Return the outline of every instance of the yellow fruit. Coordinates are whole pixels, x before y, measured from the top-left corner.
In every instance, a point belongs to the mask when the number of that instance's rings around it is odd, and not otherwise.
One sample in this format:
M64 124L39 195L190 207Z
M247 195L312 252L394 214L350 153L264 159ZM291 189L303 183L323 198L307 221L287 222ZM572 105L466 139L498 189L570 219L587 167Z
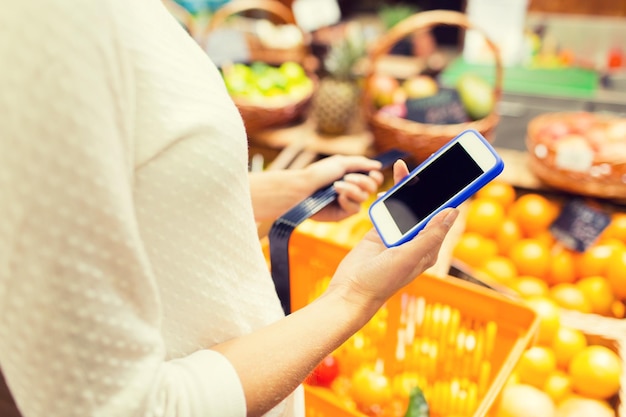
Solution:
M588 276L578 281L576 285L583 293L590 304L592 313L603 315L610 315L615 298L610 284L606 278L602 276Z
M500 400L497 405L494 413L494 417L553 417L556 410L555 404L549 396L538 388L525 384L508 385L502 389Z
M521 297L526 298L536 296L547 296L549 293L549 288L546 282L543 280L533 276L525 275L518 277L510 283L510 288L517 292Z
M548 247L535 239L527 238L519 241L513 244L509 252L509 256L517 268L519 275L532 275L541 278L545 278L549 269L551 260L550 251Z
M614 417L617 415L607 402L581 397L575 396L566 399L559 404L556 411L555 417Z
M569 369L570 374L574 391L584 396L596 399L603 400L610 398L617 393L620 387L620 379L622 364L618 355L607 347L599 345L592 345L586 347L572 358Z
M614 244L608 243L599 243L591 246L584 252L576 257L576 267L579 278L582 278L592 276L605 276L609 260L618 247Z
M558 213L554 204L545 197L539 194L534 193L530 193L521 196L510 206L510 213L512 217L520 226L526 237L531 237L547 230L550 225Z
M581 289L574 284L570 283L562 283L554 286L550 289L550 296L557 304L563 308L578 311L585 313L591 313L592 308L590 302L586 299L584 294Z
M497 282L507 285L511 283L517 276L517 269L515 265L508 257L497 255L487 259L480 267L480 271L488 276Z
M548 298L544 297L531 297L526 300L527 305L537 313L540 322L539 327L538 342L545 346L550 346L552 343L560 327L560 308L555 302Z
M392 391L391 384L387 376L374 370L370 367L364 366L357 370L351 378L351 387L350 392L352 397L359 407L363 409L368 409L374 406L379 406L383 407L392 400Z
M557 404L569 395L571 394L571 381L569 375L563 371L559 370L556 370L548 376L548 377L542 390L551 397L553 401Z
M551 254L551 259L546 278L550 285L554 285L562 283L571 283L575 282L577 275L575 263L575 256L572 250L559 247L557 251L553 250Z
M614 238L619 240L624 243L626 243L626 213L615 213L612 217L611 221L607 227L602 234L602 238Z
M528 384L538 388L543 389L547 379L556 369L556 359L553 351L547 347L541 346L532 346L523 353L517 365L516 369L521 383Z
M587 345L587 340L584 334L579 330L564 326L561 326L558 330L551 346L556 358L557 364L562 369L567 370L572 359L576 354L584 349Z
M523 238L522 232L519 226L513 219L507 218L500 224L499 228L495 231L494 239L498 247L498 253L504 255L508 255L511 248L515 243Z
M494 180L487 184L476 193L476 197L481 198L488 198L497 201L500 205L506 209L516 200L516 192L513 186L505 182L497 180Z
M497 246L494 240L485 237L478 233L472 232L464 232L460 237L453 250L453 255L454 257L470 266L477 267L481 266L485 261L487 259L496 255L497 253Z
M465 222L465 230L468 232L474 232L479 233L487 237L493 237L505 218L505 211L502 205L496 201L488 198L474 198L469 202L469 206L467 210Z
M618 299L626 299L626 249L618 249L611 257L608 262L607 268L606 277L611 286L613 292Z
M422 377L418 373L414 372L403 372L393 377L392 382L392 390L393 396L399 398L404 399L408 399L410 395L412 389L416 387L420 387L425 385Z

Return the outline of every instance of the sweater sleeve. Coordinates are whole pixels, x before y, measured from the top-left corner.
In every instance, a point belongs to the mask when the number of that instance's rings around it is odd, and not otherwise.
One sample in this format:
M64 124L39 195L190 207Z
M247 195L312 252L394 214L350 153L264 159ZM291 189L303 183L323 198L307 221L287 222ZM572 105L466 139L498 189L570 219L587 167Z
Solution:
M0 122L0 366L22 416L174 416L178 417L243 416L246 410L243 391L233 366L219 353L205 349L177 360L165 361L165 344L160 331L161 311L157 287L137 226L133 204L132 123L133 94L131 64L115 34L115 25L106 0L96 1L53 0L45 2L28 0L5 2L0 18Z

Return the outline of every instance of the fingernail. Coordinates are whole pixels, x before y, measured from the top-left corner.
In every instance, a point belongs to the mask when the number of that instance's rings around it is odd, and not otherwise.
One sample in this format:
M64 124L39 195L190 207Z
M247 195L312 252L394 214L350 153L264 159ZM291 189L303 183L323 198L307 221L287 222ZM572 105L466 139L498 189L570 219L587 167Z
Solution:
M454 222L458 216L458 210L456 209L450 209L444 218L442 223L447 226L450 227Z
M345 190L346 188L346 184L342 181L335 181L333 184L334 188L338 190L338 191Z

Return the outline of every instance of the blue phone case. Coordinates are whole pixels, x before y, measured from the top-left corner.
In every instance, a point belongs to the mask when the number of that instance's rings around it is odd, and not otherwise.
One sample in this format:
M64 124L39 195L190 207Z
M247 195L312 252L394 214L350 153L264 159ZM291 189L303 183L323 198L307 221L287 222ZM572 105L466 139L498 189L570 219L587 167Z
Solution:
M387 247L398 246L413 239L426 225L436 214L447 208L455 208L473 195L481 188L492 180L504 170L504 164L501 158L487 140L477 131L473 129L467 129L462 132L443 146L436 152L431 155L408 174L406 178L394 186L372 204L368 210L370 218L384 243ZM494 167L484 173L467 186L467 188L460 193L456 195L421 221L401 238L396 242L386 242L371 214L371 208L385 198L388 194L393 192L411 179L412 174L419 170L430 161L437 157L451 146L462 136L468 132L473 132L486 146L492 153L497 161Z

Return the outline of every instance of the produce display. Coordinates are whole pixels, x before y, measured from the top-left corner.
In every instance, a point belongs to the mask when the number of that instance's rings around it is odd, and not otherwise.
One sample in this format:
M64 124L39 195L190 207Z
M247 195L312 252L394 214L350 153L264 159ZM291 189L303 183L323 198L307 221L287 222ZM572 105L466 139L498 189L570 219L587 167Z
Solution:
M482 119L491 113L495 105L495 98L493 88L487 81L475 74L468 73L461 76L453 89L443 87L431 76L424 74L418 74L402 80L383 74L375 74L368 79L368 88L374 105L380 113L424 123L442 124L457 123Z
M495 181L480 190L468 204L465 222L465 230L454 248L454 257L470 266L477 275L512 289L522 296L544 296L563 307L585 313L591 313L620 318L624 317L624 302L626 295L626 213L616 212L611 214L610 223L597 239L583 253L570 249L555 238L549 228L558 214L562 203L537 193L518 194L514 188L506 183Z
M312 94L314 89L314 83L300 64L292 61L287 61L278 66L274 66L263 62L255 62L250 64L236 63L222 67L221 72L230 95L237 100L243 100L250 104L257 104L261 106L282 106L293 102L297 102Z
M532 127L533 138L536 143L554 149L557 153L555 164L561 164L563 168L574 170L589 170L601 163L610 163L619 162L626 163L626 118L586 112L566 113L543 119L542 122ZM535 148L536 153L546 152L539 148Z
M616 115L586 112L563 112L561 113L549 113L538 116L529 123L528 130L527 145L529 156L530 167L537 177L549 185L578 194L609 198L623 199L626 194L626 118Z
M554 416L565 417L578 416L581 408L594 413L585 415L615 416L615 410L610 404L618 393L623 364L617 351L604 345L592 343L582 331L561 325L562 308L617 318L623 318L626 281L626 213L614 213L608 226L593 245L581 253L566 248L551 235L549 227L559 212L560 203L536 193L518 194L514 187L496 180L479 191L467 207L465 230L454 249L454 256L472 267L477 276L513 291L538 313L541 321L537 344L529 348L521 358L511 379L503 391L494 417L537 416Z
M529 347L522 356L489 415L493 417L539 416L546 417L573 417L583 415L616 416L615 403L620 387L624 364L614 343L608 343L563 323L563 308L586 314L595 314L614 319L624 317L626 294L626 213L616 212L611 214L611 220L598 239L585 252L576 252L561 245L550 232L549 227L559 213L563 203L534 192L523 193L506 183L495 180L479 191L467 204L464 210L464 230L454 247L455 259L469 265L475 275L509 292L537 312L541 322L536 343ZM376 352L367 341L380 339L385 333L385 322L388 312L383 309L365 327L324 362L308 381L312 385L328 387L349 406L367 415L404 416L412 388L420 386L431 416L445 415L470 415L472 393L464 390L463 398L467 399L454 414L440 413L459 391L457 387L435 391L427 384L428 366L417 372L402 372L391 378L380 372L376 364ZM364 211L338 223L324 223L308 220L299 226L301 232L332 241L346 247L353 247L372 226ZM330 278L325 279L315 293L320 294ZM473 389L481 390L479 383Z

